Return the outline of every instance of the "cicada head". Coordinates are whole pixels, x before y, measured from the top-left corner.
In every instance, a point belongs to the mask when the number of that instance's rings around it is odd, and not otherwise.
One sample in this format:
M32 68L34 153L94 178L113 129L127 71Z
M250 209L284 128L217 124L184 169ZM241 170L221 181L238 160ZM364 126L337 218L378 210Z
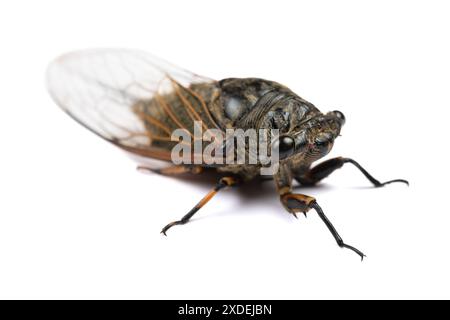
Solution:
M280 161L294 159L301 161L306 164L314 161L328 154L332 148L335 140L339 135L342 127L345 122L345 118L342 112L338 111L333 111L326 114L320 113L316 108L299 103L299 110L292 110L288 112L281 107L278 112L271 115L272 127L280 129L280 135L276 142L275 146L279 153L279 157Z
M333 146L335 139L339 136L341 128L345 122L345 116L339 111L333 111L324 115L322 114L315 116L304 123L297 129L299 133L294 135L297 143L297 151L305 156L305 158L314 161L324 156L329 153Z

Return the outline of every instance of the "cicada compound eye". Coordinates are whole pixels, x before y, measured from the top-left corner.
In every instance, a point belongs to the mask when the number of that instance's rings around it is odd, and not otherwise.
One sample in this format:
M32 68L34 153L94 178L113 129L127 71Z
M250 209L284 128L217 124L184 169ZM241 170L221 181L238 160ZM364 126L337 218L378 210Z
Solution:
M338 119L342 126L343 125L344 125L346 120L344 114L341 112L337 110L336 110L331 113Z
M290 156L294 153L295 149L295 142L293 138L289 136L282 136L278 139L277 143L279 155L279 159L284 159Z

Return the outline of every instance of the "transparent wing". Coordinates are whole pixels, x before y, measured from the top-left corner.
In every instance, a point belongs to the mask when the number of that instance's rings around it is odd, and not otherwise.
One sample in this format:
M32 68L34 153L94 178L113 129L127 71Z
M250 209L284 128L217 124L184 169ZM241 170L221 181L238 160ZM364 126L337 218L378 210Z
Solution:
M198 118L210 119L210 125L216 125L201 95L189 88L196 84L216 83L211 79L200 76L174 66L147 53L134 50L118 49L99 49L74 52L63 55L49 65L47 73L48 88L53 99L59 106L78 122L101 137L129 151L150 157L167 158L167 154L156 154L169 148L161 147L164 140L170 146L170 134L172 130L181 126L190 129L186 123Z

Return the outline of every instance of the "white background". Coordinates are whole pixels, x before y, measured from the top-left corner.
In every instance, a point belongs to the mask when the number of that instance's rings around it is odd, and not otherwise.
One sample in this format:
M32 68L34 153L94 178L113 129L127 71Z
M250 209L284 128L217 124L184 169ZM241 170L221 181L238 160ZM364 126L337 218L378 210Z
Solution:
M0 7L0 151L0 298L319 298L450 298L450 213L448 208L449 88L450 80L449 5L444 1L309 1L225 1L40 1L1 2ZM330 156L344 155L356 159L379 179L407 178L412 186L398 184L375 190L354 167L343 167L318 188L306 188L303 192L316 197L346 242L363 250L368 255L363 264L353 252L340 249L315 213L295 220L283 210L271 182L219 193L188 225L171 229L166 239L158 233L163 225L185 214L210 188L210 184L138 173L132 160L75 123L56 107L46 92L44 77L46 65L56 56L67 51L92 47L119 47L143 49L190 70L214 78L254 76L280 81L324 111L340 109L348 120Z

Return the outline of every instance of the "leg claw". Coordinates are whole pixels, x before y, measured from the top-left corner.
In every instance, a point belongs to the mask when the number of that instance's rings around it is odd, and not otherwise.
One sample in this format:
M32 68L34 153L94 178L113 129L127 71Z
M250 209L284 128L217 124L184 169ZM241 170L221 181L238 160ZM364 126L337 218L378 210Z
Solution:
M398 182L406 184L408 186L409 186L409 182L407 180L401 179L395 179L393 180L387 181L383 183L381 183L377 185L374 186L377 187L382 187L388 184L394 183Z
M164 235L165 236L167 236L166 232L173 226L176 225L183 224L183 222L181 221L176 221L172 222L167 225L162 229L160 233Z

